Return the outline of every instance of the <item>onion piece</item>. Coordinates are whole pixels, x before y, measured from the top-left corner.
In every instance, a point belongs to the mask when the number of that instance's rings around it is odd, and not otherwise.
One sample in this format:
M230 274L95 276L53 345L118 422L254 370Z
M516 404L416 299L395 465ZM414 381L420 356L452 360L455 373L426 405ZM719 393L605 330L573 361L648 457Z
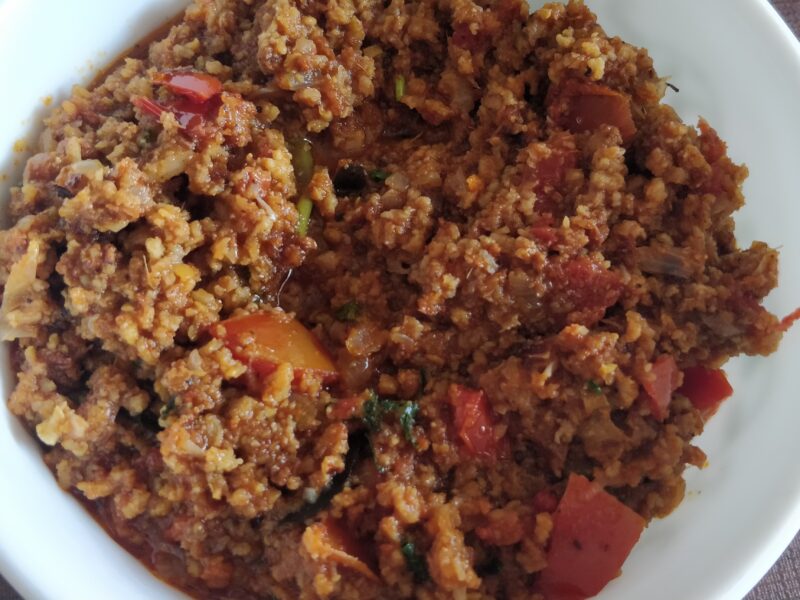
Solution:
M84 159L70 165L69 168L73 173L85 176L87 179L97 181L102 181L104 172L103 164L99 160L93 159Z
M38 239L31 239L25 253L11 268L4 290L2 304L0 308L0 340L9 341L24 337L33 337L35 333L35 325L21 318L14 312L23 307L36 280L36 271L39 263L40 243Z
M693 271L686 250L680 248L666 247L644 246L636 249L636 258L639 268L646 273L671 276L681 279L688 279Z

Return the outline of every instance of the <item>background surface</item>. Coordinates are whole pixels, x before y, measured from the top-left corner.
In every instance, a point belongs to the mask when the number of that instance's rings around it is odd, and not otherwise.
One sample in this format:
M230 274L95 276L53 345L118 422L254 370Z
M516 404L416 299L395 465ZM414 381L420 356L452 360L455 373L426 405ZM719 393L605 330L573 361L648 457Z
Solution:
M800 534L777 563L758 585L752 590L745 600L800 600ZM800 37L800 0L772 0L773 5L781 14L795 33ZM12 588L0 577L0 600L22 600Z

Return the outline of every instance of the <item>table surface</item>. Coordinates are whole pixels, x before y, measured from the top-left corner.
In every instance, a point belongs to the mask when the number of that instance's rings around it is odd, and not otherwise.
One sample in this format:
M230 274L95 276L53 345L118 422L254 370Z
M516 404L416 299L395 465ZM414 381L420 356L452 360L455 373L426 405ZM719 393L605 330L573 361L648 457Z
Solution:
M798 535L780 559L764 578L748 595L744 600L800 600L800 535ZM800 37L800 0L771 0L774 6L781 14L796 34ZM21 600L20 596L0 577L0 600Z

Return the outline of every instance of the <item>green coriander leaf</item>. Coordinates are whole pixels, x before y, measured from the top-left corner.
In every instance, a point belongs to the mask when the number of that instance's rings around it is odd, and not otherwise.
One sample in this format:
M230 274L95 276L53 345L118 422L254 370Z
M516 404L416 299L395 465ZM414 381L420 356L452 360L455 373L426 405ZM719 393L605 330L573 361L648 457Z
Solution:
M405 559L407 567L412 574L416 583L421 583L429 579L429 575L425 557L421 555L413 541L407 540L401 545L401 551Z
M390 175L390 173L383 169L375 169L369 173L370 176L374 181L379 182L385 181Z
M175 397L170 397L166 403L162 408L160 412L160 419L163 419L167 417L175 410L177 406Z
M586 384L587 390L596 395L599 395L603 393L601 386L592 380L589 380Z
M363 406L363 421L369 430L374 432L379 430L382 424L384 417L392 411L394 407L394 403L389 400L380 398L372 389L369 393L370 396Z
M416 444L416 439L413 430L416 417L419 411L419 405L415 402L408 401L400 406L400 415L399 419L406 440L411 444L415 446Z
M360 315L362 311L362 307L358 302L351 300L338 308L335 314L336 318L340 321L355 321Z

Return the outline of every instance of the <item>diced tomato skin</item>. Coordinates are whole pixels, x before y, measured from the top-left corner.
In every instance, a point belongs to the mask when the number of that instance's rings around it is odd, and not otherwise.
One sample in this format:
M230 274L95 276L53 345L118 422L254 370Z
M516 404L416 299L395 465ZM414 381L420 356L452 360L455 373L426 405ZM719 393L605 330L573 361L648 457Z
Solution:
M171 112L175 117L181 129L188 131L192 131L200 125L208 115L210 107L207 105L197 105L196 103L185 101L174 102L169 106L165 106L149 98L139 96L132 99L132 103L143 112L150 114L159 119L161 114L166 111Z
M646 379L643 383L650 404L651 410L656 419L663 421L668 415L668 407L672 397L672 393L677 389L680 378L680 373L673 357L665 354L658 357L652 367L652 379Z
M141 110L158 118L163 112L168 111L172 113L181 129L193 136L197 135L202 124L208 121L221 104L220 95L222 91L222 85L215 77L202 73L188 72L159 73L153 77L155 83L165 86L177 95L166 104L141 96L132 98L131 102Z
M199 113L176 110L172 110L181 129L188 131L192 131L201 125L203 121L203 116Z
M732 395L733 390L723 370L717 369L707 369L703 367L691 367L684 370L684 382L677 392L687 397L706 419L714 415L723 401Z
M325 383L331 383L339 377L332 361L315 336L297 321L282 313L262 312L229 319L212 327L211 334L223 340L235 358L246 364L259 375L263 377L273 373L279 363L290 363L295 370L295 380L302 376L303 372L310 371L319 374Z
M205 73L190 71L175 71L171 72L165 72L156 74L152 80L156 83L165 86L174 93L185 97L195 102L202 103L221 93L223 88L221 83L217 78Z
M779 327L779 331L785 332L789 330L794 323L800 319L800 307L785 317L780 321Z
M213 120L215 113L221 105L221 100L219 96L216 96L203 103L196 102L187 98L177 98L170 105L169 109L175 116L181 128L192 134L196 134L202 125L207 122Z
M454 424L459 437L468 453L475 456L494 461L500 455L502 448L495 436L494 421L490 406L483 391L471 389L457 384L451 384L449 391L449 400L454 410Z
M548 600L578 600L596 595L613 579L619 575L622 565L639 538L646 524L644 519L596 484L579 475L571 474L566 489L553 516L553 527L547 554L547 565L540 575L536 588Z
M573 133L582 133L594 130L603 124L617 127L625 144L630 143L636 133L629 98L623 94L600 84L579 81L572 79L551 87L547 97L548 116L556 125Z
M143 112L150 114L158 118L167 109L157 102L149 98L142 96L134 96L131 101L133 104Z

